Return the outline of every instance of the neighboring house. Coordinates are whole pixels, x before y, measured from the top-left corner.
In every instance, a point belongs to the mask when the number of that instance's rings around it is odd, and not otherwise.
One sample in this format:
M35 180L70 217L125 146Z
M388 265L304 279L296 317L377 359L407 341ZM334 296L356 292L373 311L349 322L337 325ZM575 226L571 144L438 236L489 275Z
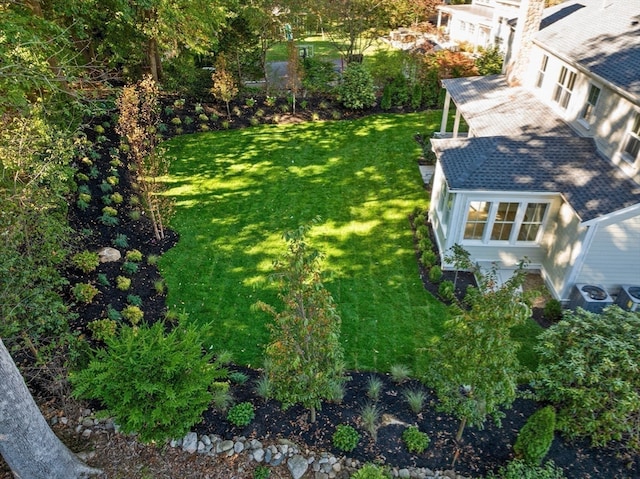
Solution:
M431 141L437 160L431 196L430 216L441 257L456 243L462 245L480 265L497 264L505 273L526 256L531 262L530 268L539 270L552 294L567 304L578 283L601 285L614 296L622 285L640 285L640 0L571 0L543 11L542 0L522 0L521 12L507 52L506 75L450 79L442 81L447 94L439 138ZM455 125L446 125L450 107L456 108ZM468 126L468 135L458 131L462 119ZM453 265L444 263L445 270Z
M459 5L441 5L437 7L438 13L437 27L442 27L450 42L455 43L469 43L475 48L480 47L484 48L497 47L503 49L509 38L511 29L508 23L518 16L520 0L472 0L471 4Z

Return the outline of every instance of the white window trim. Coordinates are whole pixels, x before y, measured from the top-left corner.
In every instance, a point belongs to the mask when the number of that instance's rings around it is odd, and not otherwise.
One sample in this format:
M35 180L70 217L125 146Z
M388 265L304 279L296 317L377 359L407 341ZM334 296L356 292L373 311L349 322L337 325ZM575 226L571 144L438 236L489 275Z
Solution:
M546 229L549 212L551 208L551 201L547 200L540 200L504 199L496 200L474 199L468 199L465 206L465 213L462 226L461 237L461 244L474 245L497 246L501 245L516 246L528 246L539 245ZM478 240L464 238L465 228L467 222L470 204L479 201L483 201L491 204L487 217L482 239ZM518 203L518 208L509 240L491 240L491 236L496 217L497 210L500 203ZM544 216L541 222L535 239L531 241L519 241L517 240L524 218L527 205L534 203L546 205Z
M576 84L578 79L576 71L564 65L562 65L559 73L552 90L551 101L559 111L564 112L568 111L573 97ZM561 78L563 70L566 70L566 75L563 82L561 84ZM565 106L563 106L564 99L568 96ZM572 76L573 78L573 83L569 89ZM560 90L559 95L557 95L558 89Z
M584 102L580 111L580 116L577 122L587 129L591 129L591 126L597 123L597 117L595 114L595 112L602 96L602 86L598 84L593 82L589 82ZM599 92L596 102L592 106L591 112L589 118L585 118L583 115L589 101L590 94L593 87L598 88Z
M620 153L622 160L633 166L637 162L640 157L640 153L634 158L625 151L630 137L632 137L638 141L640 141L640 134L633 133L632 130L637 118L640 118L640 111L635 111L635 115L632 115L631 120L629 123L622 142L621 143L621 148Z

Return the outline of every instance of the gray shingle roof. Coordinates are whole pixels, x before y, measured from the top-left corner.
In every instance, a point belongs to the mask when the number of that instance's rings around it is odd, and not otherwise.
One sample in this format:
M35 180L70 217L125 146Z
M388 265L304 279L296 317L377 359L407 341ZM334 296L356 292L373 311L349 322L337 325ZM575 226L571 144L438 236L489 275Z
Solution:
M504 191L549 193L558 193L564 196L583 222L640 203L640 187L614 165L600 155L591 139L578 137L543 137L535 135L511 137L499 136L449 139L433 139L432 144L441 164L449 186L454 190Z
M562 121L554 111L539 100L529 91L521 87L509 87L504 76L500 75L446 79L442 81L443 85L451 95L453 100L467 122L473 129L474 136L514 135L527 134L573 136L574 132L566 123Z
M568 0L555 7L546 9L541 25L541 30L536 34L535 42L558 55L571 61L637 97L640 97L640 0Z

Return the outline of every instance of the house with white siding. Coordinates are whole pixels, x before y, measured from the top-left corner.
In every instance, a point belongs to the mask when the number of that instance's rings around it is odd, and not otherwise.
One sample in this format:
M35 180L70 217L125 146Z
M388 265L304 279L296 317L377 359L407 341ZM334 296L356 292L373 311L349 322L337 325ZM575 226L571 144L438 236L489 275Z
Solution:
M459 44L464 43L470 44L475 48L483 48L498 47L502 49L507 44L511 30L509 23L518 16L520 0L472 0L470 4L453 5L445 4L437 6L437 27L443 30L450 42Z
M569 306L575 306L582 285L597 285L606 290L611 301L630 285L640 286L640 0L570 0L544 10L543 0L522 0L517 21L511 34L503 75L443 80L446 96L441 127L431 145L438 159L431 193L430 218L445 270L454 266L446 263L445 255L455 243L463 246L478 265L497 265L503 273L512 269L525 257L530 261L530 268L538 270L553 296ZM456 113L452 126L446 121L452 108ZM468 127L467 134L459 131L462 120Z

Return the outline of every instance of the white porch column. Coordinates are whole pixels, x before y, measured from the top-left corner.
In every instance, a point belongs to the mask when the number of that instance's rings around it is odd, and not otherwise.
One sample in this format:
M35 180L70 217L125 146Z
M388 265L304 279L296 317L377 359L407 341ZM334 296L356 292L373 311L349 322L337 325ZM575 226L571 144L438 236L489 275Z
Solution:
M436 27L438 28L436 29L440 29L441 25L442 15L442 11L440 10L438 10L437 23Z
M440 131L441 135L445 134L447 130L447 124L451 98L449 91L446 91L446 94L444 102L443 114L442 115Z
M453 138L457 138L458 137L459 125L461 116L459 108L458 110L457 108L456 112L453 130Z

